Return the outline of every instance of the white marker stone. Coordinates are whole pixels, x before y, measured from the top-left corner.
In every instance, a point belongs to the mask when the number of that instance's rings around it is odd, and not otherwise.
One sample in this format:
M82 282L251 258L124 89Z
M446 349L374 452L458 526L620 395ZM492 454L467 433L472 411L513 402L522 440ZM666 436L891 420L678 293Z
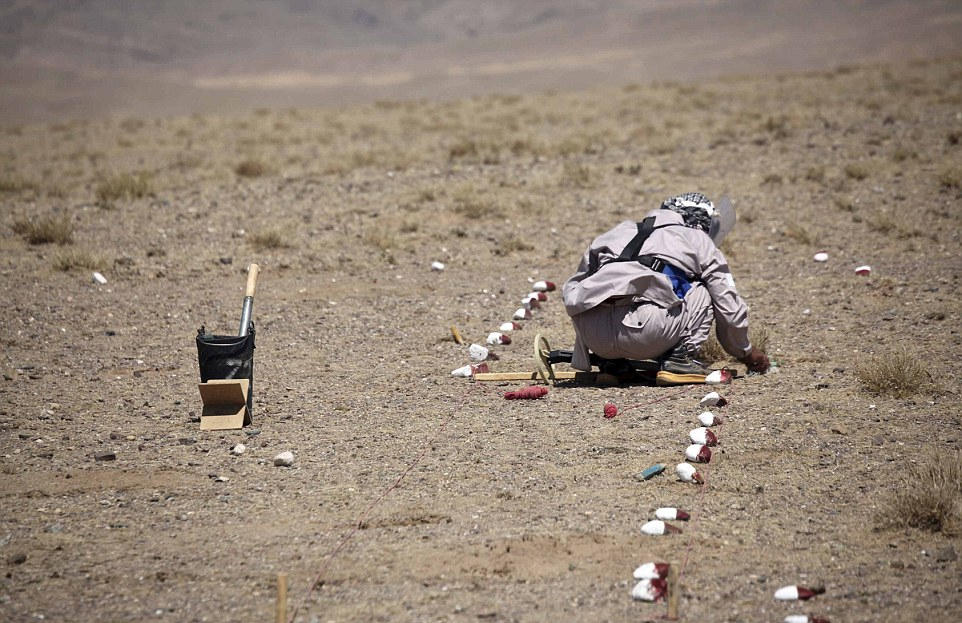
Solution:
M663 579L667 576L669 564L665 563L648 562L641 565L634 570L633 575L634 579L638 580L649 579Z
M524 320L532 318L530 310L523 307L515 311L513 317L514 320Z
M487 359L489 355L489 350L485 347L478 344L471 344L468 349L470 358L474 361L483 361Z
M715 384L727 384L731 382L732 378L731 373L726 370L714 370L705 377L705 383L710 385Z
M503 322L499 327L499 331L504 332L508 332L522 328L518 323L512 322Z
M705 427L700 427L690 431L689 436L692 442L692 443L705 445L711 447L717 445L717 437L711 430Z
M688 512L672 507L662 507L655 510L655 514L656 518L665 521L678 520L687 521L690 517Z
M676 466L676 473L681 481L688 482L699 484L703 483L701 476L694 467L688 463L681 463Z
M290 451L284 451L275 456L273 461L275 466L279 466L288 467L292 466L294 459L294 454Z
M662 598L665 594L667 586L666 580L662 579L641 579L633 588L631 594L632 598L636 600L652 602Z
M724 400L721 396L717 391L712 391L705 395L699 402L699 406L703 408L709 407L713 407L722 404L724 404Z
M700 444L692 444L685 449L685 456L689 461L701 463L708 463L711 459L711 451L707 446Z
M92 277L93 281L101 285L105 285L107 283L107 279L99 272L93 272Z
M698 420L702 426L714 426L717 424L721 424L721 419L716 415L710 411L703 411L698 414Z
M863 265L855 268L855 273L860 276L867 276L871 274L871 267L867 265Z
M442 262L438 261L433 261L431 264L431 270L436 271L442 271L445 269L445 265Z
M828 261L829 257L828 253L824 252L817 252L813 257L814 261L818 262L823 263Z
M666 532L666 525L664 521L660 520L651 520L644 524L641 529L641 533L649 535L664 535Z
M238 456L244 454L246 448L245 444L237 443L231 450L231 454Z

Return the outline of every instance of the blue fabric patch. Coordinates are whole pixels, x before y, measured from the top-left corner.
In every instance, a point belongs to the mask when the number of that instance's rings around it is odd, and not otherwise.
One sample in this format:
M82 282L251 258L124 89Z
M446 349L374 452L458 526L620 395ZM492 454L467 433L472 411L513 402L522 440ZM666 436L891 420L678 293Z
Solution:
M683 299L692 286L684 272L666 263L662 269L663 274L667 275L671 282L673 291L679 299Z

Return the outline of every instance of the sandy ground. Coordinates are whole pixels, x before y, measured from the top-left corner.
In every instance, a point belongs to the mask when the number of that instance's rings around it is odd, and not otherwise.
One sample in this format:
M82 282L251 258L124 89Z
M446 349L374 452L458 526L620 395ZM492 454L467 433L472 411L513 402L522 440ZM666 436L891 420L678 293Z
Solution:
M701 83L669 83L537 96L489 96L450 102L381 103L354 109L261 110L243 118L208 116L77 122L8 128L0 140L2 160L0 379L0 620L265 620L273 615L276 573L287 573L296 620L658 620L666 607L631 601L632 569L650 559L683 564L681 614L687 621L774 621L796 611L843 621L959 621L962 611L958 533L880 523L898 490L924 486L907 475L934 450L957 452L962 444L958 389L962 95L962 60L953 59ZM778 370L726 386L720 441L702 487L684 484L668 473L643 483L632 476L654 462L679 463L705 388L557 385L539 401L504 401L500 394L523 384L482 384L448 376L469 357L450 337L450 324L475 343L510 318L535 279L566 280L589 239L621 219L634 219L669 195L694 189L735 198L741 221L723 248ZM201 324L224 334L235 331L248 261L263 266L255 307L257 339L253 428L201 433L194 334ZM861 387L855 370L901 349L925 363L934 380L903 399L873 394ZM532 339L540 331L558 348L574 338L556 292L490 364L494 371L530 370ZM681 535L648 538L638 530L659 506L680 506L694 514ZM21 233L51 217L67 219L72 243L30 244ZM827 593L804 605L773 601L778 586L795 584L824 586ZM288 449L296 455L292 468L274 467L273 456ZM622 408L614 420L601 417L606 400Z

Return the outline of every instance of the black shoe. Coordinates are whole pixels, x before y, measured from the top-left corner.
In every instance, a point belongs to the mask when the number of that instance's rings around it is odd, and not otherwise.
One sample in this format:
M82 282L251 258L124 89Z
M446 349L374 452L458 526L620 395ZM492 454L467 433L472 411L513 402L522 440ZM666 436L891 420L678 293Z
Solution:
M677 346L666 354L661 362L661 370L675 374L682 374L705 375L709 374L712 370L707 369L703 364L692 357L688 350L681 346Z

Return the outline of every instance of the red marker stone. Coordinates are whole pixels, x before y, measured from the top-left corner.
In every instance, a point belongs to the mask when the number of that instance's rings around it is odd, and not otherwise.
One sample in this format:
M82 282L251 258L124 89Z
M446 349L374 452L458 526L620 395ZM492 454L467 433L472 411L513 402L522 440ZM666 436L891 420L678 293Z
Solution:
M712 455L711 450L706 445L698 444L693 444L687 447L684 454L689 461L700 463L709 463Z
M817 595L825 592L825 588L809 588L793 585L789 585L781 588L776 591L774 595L775 599L784 601L807 600Z
M614 418L618 414L618 410L616 405L610 402L604 405L604 418L609 419Z

